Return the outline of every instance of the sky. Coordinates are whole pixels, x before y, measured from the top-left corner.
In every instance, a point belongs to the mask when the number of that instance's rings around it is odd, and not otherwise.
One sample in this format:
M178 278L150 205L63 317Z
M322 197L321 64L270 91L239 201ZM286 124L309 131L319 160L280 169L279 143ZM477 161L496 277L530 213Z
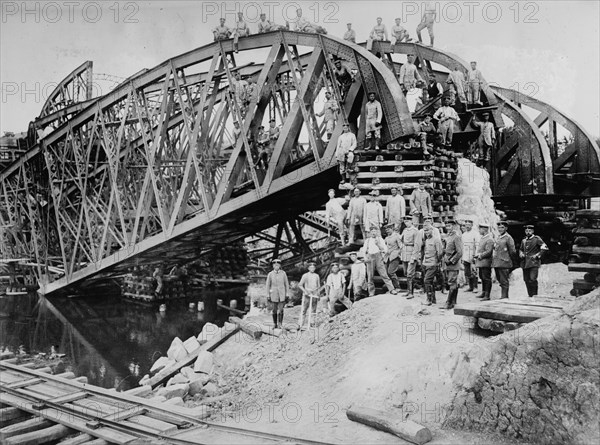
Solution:
M53 86L86 60L94 61L94 72L124 78L144 68L151 68L170 58L213 41L211 29L218 24L219 17L224 16L233 25L236 11L244 11L251 29L256 29L257 13L264 12L280 25L293 18L297 5L302 6L305 17L326 27L330 34L342 37L348 22L352 22L359 42L364 41L379 15L390 30L398 16L413 38L425 3L421 1L287 1L225 2L185 1L64 1L30 2L0 0L1 11L0 34L0 73L2 88L0 115L0 131L26 131L29 122L36 117ZM596 0L584 1L513 1L429 1L438 11L435 27L435 46L455 54L468 62L475 59L488 82L519 90L551 104L578 122L593 136L600 136L600 3ZM107 93L112 83L99 80L97 90ZM426 29L423 38L428 42Z

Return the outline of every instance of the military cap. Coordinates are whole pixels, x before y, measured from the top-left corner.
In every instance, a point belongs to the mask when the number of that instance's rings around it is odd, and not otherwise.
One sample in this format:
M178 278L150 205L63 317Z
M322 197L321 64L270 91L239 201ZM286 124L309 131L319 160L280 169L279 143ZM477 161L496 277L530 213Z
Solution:
M404 220L411 220L412 222L413 218L412 216L408 216L408 215L404 217Z
M433 216L430 214L426 214L428 215L424 215L424 220L433 220Z
M526 225L525 224L524 229L533 229L535 228L534 225Z
M448 218L445 222L445 224L449 224L453 225L457 223L457 221L456 220L452 218Z
M420 178L418 181L419 184L424 183L426 183L426 180L424 178Z
M308 264L309 268L311 266L316 266L316 263L314 262L309 262Z
M331 267L335 266L339 266L339 263L335 262L334 262L330 264Z
M280 264L281 262L281 260L279 259L274 259L273 261L272 259L272 264Z
M349 123L348 122L344 122L342 126L345 127L349 127Z
M488 223L483 222L479 224L479 227L489 228L490 227Z
M508 224L504 221L500 221L496 224L499 226L501 226L508 227Z

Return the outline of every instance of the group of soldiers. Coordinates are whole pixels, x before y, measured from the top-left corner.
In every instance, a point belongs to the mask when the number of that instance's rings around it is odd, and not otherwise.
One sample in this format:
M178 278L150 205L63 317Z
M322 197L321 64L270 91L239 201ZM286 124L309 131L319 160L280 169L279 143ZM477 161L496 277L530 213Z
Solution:
M509 299L510 273L519 266L523 269L523 278L530 298L538 294L538 274L542 256L547 247L541 238L534 234L534 225L525 225L525 236L517 249L513 238L507 231L507 223L503 221L497 223L498 236L494 237L490 230L490 224L479 222L479 234L473 228L473 219L468 218L460 222L450 219L445 222L444 233L434 226L432 215L424 215L422 229L414 223L418 220L413 216L404 217L403 231L397 223L390 223L385 227L386 237L382 237L380 227L371 227L360 249L349 253L350 269L341 269L339 263L332 263L324 284L316 271L316 262L308 263L308 270L302 277L298 286L303 293L300 323L303 328L303 320L316 320L318 307L332 318L338 311L335 305L339 303L349 309L358 300L375 295L374 277L376 272L382 279L385 287L389 293L395 295L400 293L400 281L397 273L402 267L406 282L406 288L401 294L408 299L414 298L417 267L421 269L421 283L426 297L422 304L428 306L436 304L436 284L449 293L443 309L451 309L456 305L459 287L459 276L463 271L469 292L477 292L479 278L482 284L482 292L475 297L484 301L489 300L492 288L492 268L501 289L500 299ZM284 308L288 297L289 285L286 273L281 268L281 261L276 259L273 263L273 269L267 276L267 299L272 305L274 327L282 327Z

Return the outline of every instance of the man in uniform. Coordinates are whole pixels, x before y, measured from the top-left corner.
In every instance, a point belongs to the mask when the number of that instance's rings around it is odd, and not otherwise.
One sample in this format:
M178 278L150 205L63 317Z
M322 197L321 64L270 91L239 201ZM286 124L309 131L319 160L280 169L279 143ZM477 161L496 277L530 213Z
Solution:
M391 196L387 198L385 210L385 216L388 224L392 224L399 230L402 223L406 213L406 206L404 198L402 193L398 194L398 188L394 186L391 189Z
M482 293L475 298L481 298L486 301L490 299L490 295L492 286L492 279L491 270L494 245L494 241L492 235L489 231L489 224L481 222L479 225L479 232L481 237L478 242L476 254L474 255L475 265L479 272L479 276L482 282Z
M427 143L430 142L435 142L437 138L437 132L436 128L431 119L432 115L430 114L426 114L423 121L419 123L418 128L419 135L422 149L424 155L429 155Z
M467 96L468 104L473 104L482 105L482 102L480 100L480 93L481 87L483 83L483 77L481 71L477 69L477 62L473 61L471 63L471 70L468 71L468 80L467 85L468 89L467 92Z
M439 265L443 254L443 247L440 239L433 236L432 227L427 225L424 229L424 237L422 245L418 248L421 254L421 262L424 273L424 285L427 298L425 305L437 304L436 303L434 279L438 272Z
M355 302L365 297L367 293L368 286L367 285L367 268L364 262L364 257L363 253L359 251L360 252L351 252L349 256L352 262L351 268L350 281L351 300Z
M369 231L369 236L365 241L364 245L361 250L364 254L367 261L367 268L368 288L369 296L375 296L375 286L373 281L375 270L377 271L383 280L385 285L390 293L397 294L398 292L395 288L387 273L383 258L387 251L386 243L385 243L380 234L380 229L374 228Z
M362 234L363 241L365 241L367 237L364 221L364 210L367 203L366 199L362 197L360 189L356 188L353 191L353 196L350 201L348 209L349 240L349 244L354 244L356 227L359 226Z
M272 154L275 148L276 143L280 135L280 128L276 125L276 121L273 117L273 119L270 119L269 124L268 137L269 135L269 146L271 154Z
M251 34L250 30L248 26L244 20L243 13L238 11L238 21L236 22L236 26L233 32L234 44L234 49L236 53L238 50L238 38L243 37L249 36Z
M355 30L352 29L352 25L351 23L347 23L347 30L344 34L343 39L347 41L349 41L353 43L356 43L356 35Z
M379 17L377 19L377 23L373 28L370 34L369 38L373 40L382 41L388 41L388 36L386 26L382 23L382 19L383 18Z
M344 121L342 134L338 137L335 155L338 162L339 170L342 179L341 182L344 185L347 175L349 179L348 169L354 162L354 151L357 145L357 141L355 135L349 131L349 124Z
M429 101L430 101L444 94L444 90L441 83L437 81L435 74L432 73L430 76L428 85L427 86L427 93ZM439 109L441 100L436 102L433 106L434 110Z
M396 17L395 24L391 30L391 34L393 39L392 44L402 43L403 41L408 42L412 41L407 30L401 26L401 19Z
M258 23L258 33L263 33L280 30L281 29L287 29L287 27L282 25L278 25L271 21L266 19L266 14L261 12L260 16L260 20Z
M457 280L460 269L463 252L462 241L461 237L458 233L458 227L455 220L447 220L446 225L447 235L445 239L444 258L447 280L449 291L445 309L452 309L455 305L457 301L458 289L458 284Z
M409 201L410 205L411 213L415 219L414 224L415 222L415 227L422 222L425 215L431 214L433 210L431 202L431 197L425 189L425 179L421 178L418 182L419 184L417 189L413 190Z
M389 276L395 289L399 289L399 280L397 274L397 272L400 266L400 255L402 247L401 238L397 230L397 227L393 224L389 224L386 228L387 234L385 240L387 251L384 256L384 262L386 266L388 276Z
M365 205L364 209L363 222L364 222L366 231L370 231L371 229L375 228L380 231L384 221L383 216L383 208L377 199L379 195L379 190L373 190L369 193L372 197L370 201Z
M404 274L407 279L407 298L410 299L414 297L414 290L413 281L415 273L416 265L419 259L415 249L415 244L417 240L418 233L418 229L413 226L413 220L411 216L405 216L404 221L406 226L401 235L401 241L402 245L401 254L401 258Z
M230 89L231 93L233 94L242 114L244 113L247 97L248 82L242 79L239 71L235 71L233 74L234 78Z
M334 62L334 72L335 76L340 88L341 102L343 103L353 82L354 82L354 77L348 68L344 65L340 59L336 59Z
M221 18L220 21L220 25L216 27L213 31L214 39L216 41L222 40L229 39L232 33L230 29L230 28L225 25L225 18Z
M339 109L337 101L333 99L330 91L326 91L326 101L323 108L321 112L316 114L317 117L323 116L326 123L327 140L330 140L335 127L335 123Z
M336 314L335 309L335 303L338 301L342 302L349 310L352 306L352 303L345 294L346 286L345 276L340 271L339 266L336 262L331 265L331 271L326 280L327 297L329 308L329 312L330 318Z
M492 266L495 270L496 277L501 287L501 299L509 299L509 277L514 265L513 261L516 256L516 250L514 240L507 231L507 223L501 220L498 224L498 230L500 234L494 245L493 257L492 262Z
M341 243L343 246L345 238L345 226L346 212L342 206L346 203L346 198L335 198L335 189L329 189L328 192L329 200L326 204L326 218L328 222L331 219L333 219L337 225Z
M416 31L419 43L423 43L421 32L423 29L427 28L429 34L430 40L430 44L429 46L433 47L434 43L434 35L433 28L435 20L436 14L435 6L432 2L428 2L425 8L425 10L420 23L417 27Z
M272 306L272 316L275 328L279 327L283 328L283 321L284 309L289 289L289 283L286 273L281 268L281 262L278 258L272 261L273 269L267 276L266 285L267 300Z
M454 70L450 73L446 83L448 83L456 96L457 96L462 104L466 104L465 85L465 78L464 74L458 65L455 65ZM453 102L451 105L454 106Z
M413 54L409 54L407 57L407 62L401 66L400 71L398 77L399 83L402 85L405 92L410 90L416 87L418 83L422 83L423 81L414 63L415 58Z
M307 313L309 310L315 318L319 299L318 294L321 286L320 283L320 276L315 272L316 266L315 262L310 262L308 266L308 272L302 275L301 279L298 285L299 289L303 292L302 318L302 320L306 319ZM304 323L302 322L300 328L302 328ZM310 322L309 327L310 329Z
M454 131L454 124L459 122L459 117L455 110L451 107L448 99L446 98L443 102L443 106L435 112L434 117L438 122L438 131L441 135L441 143L446 146L447 149L451 149Z
M524 225L526 237L522 240L519 251L519 256L521 260L521 266L523 270L523 279L524 279L529 297L533 297L538 294L538 280L537 282L539 268L541 264L541 260L542 252L548 250L548 248L542 239L538 236L534 234L534 225Z
M467 291L472 292L477 292L477 288L478 280L474 257L477 253L478 244L480 238L479 234L472 230L473 226L473 219L465 219L464 224L465 230L462 234L463 252L463 262L465 277L469 286Z
M483 163L490 160L490 150L495 146L496 138L494 124L489 121L490 116L487 112L483 114L483 121L478 120L474 112L472 112L473 120L472 124L481 131L478 139L479 151L479 160Z
M371 92L368 96L369 100L366 104L366 132L367 136L370 140L369 145L370 149L379 150L379 142L381 135L381 124L383 116L382 109L380 102L375 99L375 93Z
M297 15L294 22L295 28L294 30L300 32L312 33L327 34L327 30L319 25L312 23L302 16L302 9L297 9L296 11Z

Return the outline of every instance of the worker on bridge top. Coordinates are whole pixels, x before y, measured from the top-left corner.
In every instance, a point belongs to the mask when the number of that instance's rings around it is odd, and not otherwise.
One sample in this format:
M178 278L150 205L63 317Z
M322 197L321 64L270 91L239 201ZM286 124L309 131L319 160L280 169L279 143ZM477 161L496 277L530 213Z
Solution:
M344 65L342 63L341 59L337 58L334 62L334 72L335 76L340 88L341 99L340 103L344 103L349 91L352 84L355 81L354 76L348 68Z
M466 104L465 85L465 77L463 72L458 65L455 65L454 69L449 75L446 82L449 86L455 97L458 96L459 101L463 104ZM455 99L451 101L450 105L453 106L455 105Z
M429 101L431 101L439 97L443 96L444 90L440 82L438 82L436 76L432 73L429 78L429 82L427 86L427 93ZM441 104L441 99L435 102L433 106L434 111L440 108Z
M436 11L435 6L433 2L428 2L425 8L420 24L417 26L416 31L419 43L423 43L421 32L424 28L427 28L429 34L430 40L430 44L429 46L433 47L434 43L434 35L433 28L436 16Z
M381 124L383 116L382 108L380 102L375 99L375 92L370 92L368 96L369 100L366 104L366 133L370 148L375 150L379 150L379 144L381 136Z
M322 27L318 25L312 23L302 16L302 9L297 9L296 12L297 15L295 19L294 26L294 30L299 32L314 33L323 34L327 34L327 31Z
M377 19L377 23L372 29L369 37L371 40L384 41L388 41L388 35L386 26L382 23L382 19L383 18L379 17Z
M250 30L248 26L244 20L243 13L238 11L238 21L236 22L236 26L233 32L234 44L234 48L235 52L238 52L238 39L241 37L245 37L251 34Z
M230 28L225 25L225 18L221 18L220 21L220 25L216 27L213 31L214 36L214 40L216 41L228 39L231 37L232 32Z
M480 98L480 92L483 82L483 77L481 71L477 67L477 62L473 61L471 63L471 69L468 73L468 78L467 85L468 89L467 96L468 104L482 105Z
M537 282L539 268L541 264L541 257L543 252L548 250L548 247L540 237L534 234L534 225L525 225L524 227L526 236L522 241L519 250L519 256L521 259L521 266L523 270L523 279L524 279L529 297L535 297L538 293L538 280Z
M355 30L352 29L352 25L351 23L347 23L347 30L344 34L343 39L347 41L349 41L353 43L356 43L356 34Z
M401 66L401 68L398 77L399 82L403 87L405 93L414 88L417 87L418 84L423 82L423 80L419 73L415 64L414 65L415 57L412 53L407 56L407 62Z
M402 43L403 41L408 42L412 41L407 30L401 25L401 19L396 17L395 24L391 30L392 39L392 44Z
M267 19L265 13L260 13L260 19L258 23L258 33L264 33L274 31L288 29L289 25L286 21L286 25L279 25Z

